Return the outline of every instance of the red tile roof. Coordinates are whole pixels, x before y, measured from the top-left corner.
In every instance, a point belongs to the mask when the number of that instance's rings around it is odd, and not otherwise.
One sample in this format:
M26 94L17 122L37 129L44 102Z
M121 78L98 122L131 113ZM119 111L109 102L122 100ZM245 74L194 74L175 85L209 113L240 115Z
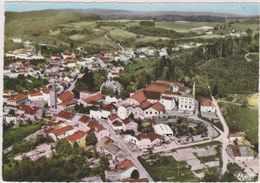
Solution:
M133 162L131 160L127 159L123 161L116 165L117 168L122 170L126 170L134 166Z
M70 125L57 129L52 130L50 133L54 134L56 136L63 134L73 129L74 128Z
M164 112L165 110L165 109L164 105L159 102L156 103L151 106L151 107L155 110L159 112Z
M132 96L131 94L130 98L135 100L140 103L144 102L146 99L146 97L143 91L139 91L135 92Z
M155 82L151 84L144 90L155 92L162 93L164 93L168 90L170 90L170 84L158 82Z
M20 105L16 107L18 108L16 109L24 111L26 114L35 115L39 109L39 108L34 106L32 107L28 105Z
M28 97L28 95L26 94L19 94L12 96L8 99L13 100L20 100Z
M74 96L72 92L68 91L66 91L62 93L57 97L61 100L64 101L68 101L72 99L73 99Z
M140 133L137 137L138 140L147 139L151 139L149 140L153 141L157 139L160 139L162 137L160 136L159 135L154 133L155 132L150 132L148 133Z
M31 93L30 96L41 96L43 94L40 92L33 92L35 93Z
M57 105L64 106L69 106L73 105L77 103L77 100L76 99L72 99L72 100L65 101L61 103L60 103Z
M82 118L79 119L80 122L85 123L85 124L89 122L90 118L88 116L84 115L80 117Z
M139 105L141 109L142 108L144 110L148 108L153 104L151 103L147 100L146 100Z
M61 110L58 114L58 117L63 118L69 120L70 120L74 117L74 113L62 110L62 112Z
M54 125L58 124L53 121L48 121L47 125L50 126L56 126Z
M203 106L214 106L211 100L210 99L202 98L200 101L200 105Z
M95 120L91 120L88 124L88 127L91 128L91 129L96 131L97 132L98 132L104 129L104 127L96 121Z
M104 96L100 94L96 94L96 95L83 99L86 103L95 103L104 98Z
M87 135L87 132L79 131L76 132L72 135L68 137L67 136L67 140L72 141L70 142L75 142L77 140L82 138Z
M108 118L110 121L114 121L115 119L120 118L116 115L118 114L110 114L108 117Z
M122 123L120 121L116 120L111 124L114 126L122 126Z

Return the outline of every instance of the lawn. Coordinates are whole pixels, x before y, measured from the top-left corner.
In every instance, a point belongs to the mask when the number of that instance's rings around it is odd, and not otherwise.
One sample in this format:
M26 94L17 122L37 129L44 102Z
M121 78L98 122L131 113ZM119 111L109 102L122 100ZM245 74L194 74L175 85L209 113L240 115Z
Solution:
M75 34L71 36L68 38L74 41L78 41L83 39L87 36L79 34Z
M140 161L151 176L155 182L156 181L175 182L179 181L190 182L195 182L199 180L194 176L190 170L189 165L185 162L177 162L174 158L170 157L161 157L158 159L160 160L155 163L151 165L145 160L141 158L139 158Z
M125 65L124 66L124 77L128 77L134 75L134 76L138 75L142 73L147 73L151 74L155 65L157 61L156 59L137 59Z
M142 36L142 37L135 39L137 40L133 43L139 44L137 43L151 43L162 40L162 41L166 40L170 40L170 38L166 37L158 37L146 36Z
M3 131L3 148L6 148L19 142L23 140L23 138L24 138L30 134L33 133L41 128L42 124L41 122L34 122L31 124L27 124L20 127L18 126L14 126L7 129Z
M230 129L230 132L241 131L245 131L248 138L251 142L253 144L259 143L258 142L258 111L259 110L246 107L242 107L237 105L229 104L220 102L219 104L220 106L226 121Z
M134 41L136 37L136 34L126 31L122 29L115 29L111 31L110 30L109 34L112 39L120 42L127 41L131 40Z

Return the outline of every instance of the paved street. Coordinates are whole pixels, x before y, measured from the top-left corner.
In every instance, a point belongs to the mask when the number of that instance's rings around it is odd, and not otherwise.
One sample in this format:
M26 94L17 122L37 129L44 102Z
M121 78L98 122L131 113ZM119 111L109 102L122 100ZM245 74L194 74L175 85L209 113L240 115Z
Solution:
M118 143L119 147L127 153L127 157L133 162L139 171L140 177L143 178L148 178L149 182L153 182L153 180L152 178L142 165L137 158L139 155L139 154L132 151L126 144L122 139L122 138L118 136L109 124L105 120L101 119L98 121L109 131L111 135L110 138L116 142Z
M227 147L229 143L228 137L229 133L229 129L227 124L222 114L218 105L218 104L213 96L211 96L213 104L216 106L217 114L222 125L224 130L225 131L221 134L220 139L222 143L222 169L221 173L222 175L226 172L227 168L227 167L229 156L227 152Z

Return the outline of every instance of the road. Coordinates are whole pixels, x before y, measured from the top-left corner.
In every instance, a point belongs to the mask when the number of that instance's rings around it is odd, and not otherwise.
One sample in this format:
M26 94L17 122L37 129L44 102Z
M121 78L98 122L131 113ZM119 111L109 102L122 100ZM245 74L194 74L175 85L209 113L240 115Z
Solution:
M123 52L125 50L120 43L117 43L117 44L120 48ZM107 40L108 40L112 42L114 41L108 37L106 33L104 36Z
M111 136L110 137L112 140L118 143L119 147L127 153L127 157L134 163L138 170L141 178L148 178L149 182L154 182L152 178L142 165L137 158L140 155L132 151L120 137L116 135L115 131L112 128L105 120L101 119L99 121L109 132Z
M222 125L224 130L222 134L221 133L222 149L222 168L221 173L222 175L226 172L227 168L227 167L229 156L227 152L227 147L229 144L228 136L229 134L229 129L227 124L220 110L220 106L219 108L218 104L213 96L211 96L213 104L216 107L217 115Z
M70 87L65 91L72 91L75 87L75 85L78 79L83 77L84 74L82 73L80 73L77 78L72 82L74 83L71 83Z

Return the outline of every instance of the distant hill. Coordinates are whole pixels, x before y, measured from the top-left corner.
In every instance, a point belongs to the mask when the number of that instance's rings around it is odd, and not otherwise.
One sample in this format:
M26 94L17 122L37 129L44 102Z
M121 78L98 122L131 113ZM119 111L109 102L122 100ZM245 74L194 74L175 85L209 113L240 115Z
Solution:
M55 16L61 12L65 12L69 14L76 14L83 18L89 17L107 20L110 19L153 19L159 21L220 21L220 22L225 20L225 18L246 18L243 16L232 14L228 14L209 12L189 12L167 11L133 11L119 10L97 9L65 9L63 10L42 10L38 11L18 12L6 12L6 22L11 21L9 20L15 19L32 18L32 17L36 18L46 16Z

